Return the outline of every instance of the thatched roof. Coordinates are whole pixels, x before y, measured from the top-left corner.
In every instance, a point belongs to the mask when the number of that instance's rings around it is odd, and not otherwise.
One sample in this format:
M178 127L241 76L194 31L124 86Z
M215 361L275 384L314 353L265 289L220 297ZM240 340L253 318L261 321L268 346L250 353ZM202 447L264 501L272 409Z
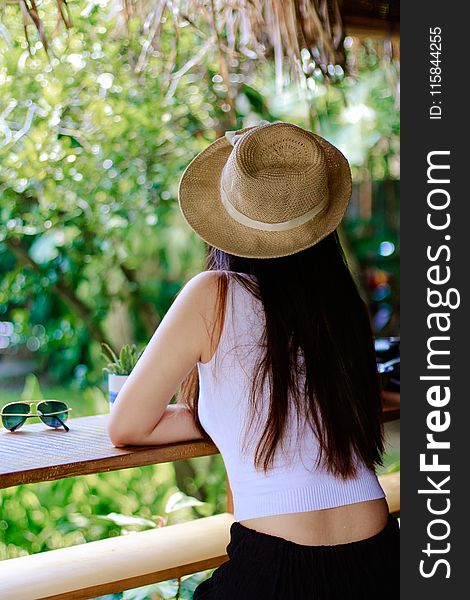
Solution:
M375 37L397 37L399 33L399 1L392 0L230 0L122 0L122 14L124 19L139 17L142 23L142 32L148 36L147 53L158 43L161 20L167 14L177 27L190 24L206 34L218 48L220 62L223 72L224 56L236 52L254 59L272 55L278 68L282 69L283 58L288 57L295 77L299 69L302 48L308 50L328 81L329 76L328 65L340 65L347 72L342 41L346 34ZM47 53L49 39L39 12L40 0L6 0L10 4L17 4L23 20L25 35L29 46L29 30L31 26L35 27ZM73 27L65 0L56 0L57 10L57 23L51 37L62 27ZM137 68L144 69L147 57L144 51Z
M341 4L341 11L346 32L350 35L362 37L383 37L390 36L398 39L400 30L400 4L399 0L344 0Z

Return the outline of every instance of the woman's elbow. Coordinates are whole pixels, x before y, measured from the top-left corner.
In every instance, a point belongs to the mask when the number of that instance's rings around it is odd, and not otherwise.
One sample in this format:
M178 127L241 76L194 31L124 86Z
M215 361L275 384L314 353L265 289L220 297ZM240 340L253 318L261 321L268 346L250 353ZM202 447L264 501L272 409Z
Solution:
M115 436L110 434L108 434L110 440L113 446L118 447L118 448L123 447L130 444L126 443L128 442L117 441L121 439L119 438L115 438Z
M118 448L125 447L123 446L129 445L129 444L112 441L114 440L112 438L111 441L113 445L114 446Z
M107 433L110 440L112 444L116 447L121 447L132 444L131 443L126 435L123 431L120 431L118 427L110 421L107 425Z

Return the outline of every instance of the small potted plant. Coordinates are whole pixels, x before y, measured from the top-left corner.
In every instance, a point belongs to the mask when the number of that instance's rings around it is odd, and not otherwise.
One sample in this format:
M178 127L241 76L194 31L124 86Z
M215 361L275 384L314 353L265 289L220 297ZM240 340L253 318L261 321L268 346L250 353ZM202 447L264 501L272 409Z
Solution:
M123 345L118 356L108 344L102 343L103 355L108 364L102 369L108 376L108 395L111 408L118 394L140 357L144 349L138 351L136 345Z

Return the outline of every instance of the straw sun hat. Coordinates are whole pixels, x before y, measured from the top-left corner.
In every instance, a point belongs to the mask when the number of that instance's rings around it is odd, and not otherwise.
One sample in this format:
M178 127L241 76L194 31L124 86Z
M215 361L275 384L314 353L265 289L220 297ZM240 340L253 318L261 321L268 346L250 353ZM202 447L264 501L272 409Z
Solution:
M233 255L255 258L273 258L290 255L314 245L335 229L345 213L351 194L351 174L348 161L338 149L323 138L291 123L277 121L226 133L211 144L191 161L182 175L179 186L179 206L188 225L207 243Z

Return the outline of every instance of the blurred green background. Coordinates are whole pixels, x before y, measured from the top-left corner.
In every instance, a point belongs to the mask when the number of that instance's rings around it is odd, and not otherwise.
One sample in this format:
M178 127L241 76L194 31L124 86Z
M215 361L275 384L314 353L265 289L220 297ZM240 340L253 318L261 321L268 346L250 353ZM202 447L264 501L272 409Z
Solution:
M146 344L183 283L203 268L204 244L186 225L176 202L179 177L192 157L224 132L266 120L288 120L321 134L338 146L351 163L354 183L353 196L340 232L354 273L368 303L375 336L399 336L399 61L396 48L390 41L348 37L342 41L343 64L319 65L316 55L303 47L296 65L301 76L294 77L288 60L260 59L255 46L249 44L225 55L210 33L209 21L203 12L186 21L166 8L158 23L144 20L138 9L124 18L114 2L77 1L70 6L73 28L55 32L48 52L31 30L28 49L17 7L3 7L0 41L0 406L10 401L45 397L66 400L76 416L109 412L100 343L106 342L117 351L125 343ZM225 480L222 459L215 455L177 464L160 465L11 488L0 492L0 560L220 512L225 508ZM191 597L190 589L206 573L143 591L126 592L124 598L174 598L179 584L181 597ZM44 1L40 13L48 31L53 30L55 4ZM385 470L398 469L397 447L388 451Z

